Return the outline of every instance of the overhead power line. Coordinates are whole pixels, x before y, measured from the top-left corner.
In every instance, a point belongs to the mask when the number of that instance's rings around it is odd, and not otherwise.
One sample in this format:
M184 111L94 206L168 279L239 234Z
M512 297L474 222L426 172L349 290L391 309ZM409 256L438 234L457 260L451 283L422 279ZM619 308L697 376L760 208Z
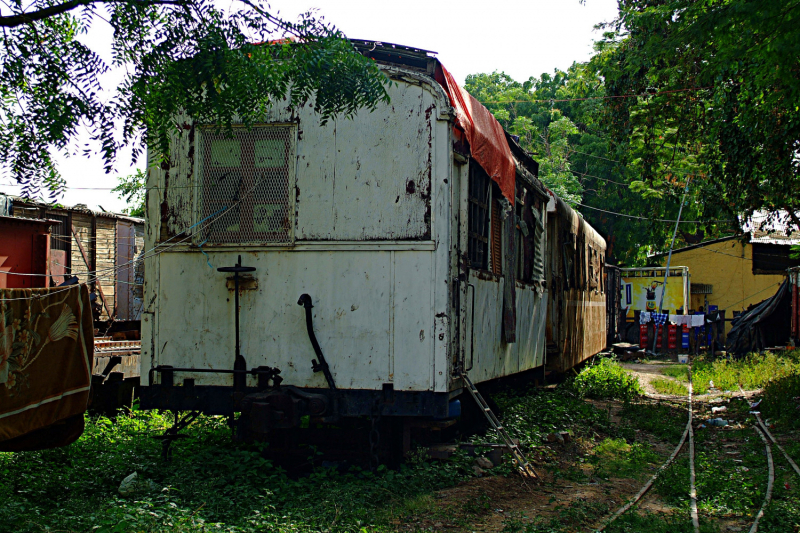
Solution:
M671 223L675 223L678 221L674 219L666 219L646 217L626 214L602 209L579 203L575 205L608 214L633 219L648 221ZM690 224L725 223L730 222L730 220L716 220L713 219L702 221L692 220L693 221L686 220L682 220L681 223Z
M658 91L650 93L648 92L644 93L617 95L612 95L592 97L549 99L510 100L494 100L478 101L482 104L494 104L525 103L550 103L563 102L582 101L629 98L650 97L668 94L680 93L697 91L713 89L713 87L697 87L691 88Z

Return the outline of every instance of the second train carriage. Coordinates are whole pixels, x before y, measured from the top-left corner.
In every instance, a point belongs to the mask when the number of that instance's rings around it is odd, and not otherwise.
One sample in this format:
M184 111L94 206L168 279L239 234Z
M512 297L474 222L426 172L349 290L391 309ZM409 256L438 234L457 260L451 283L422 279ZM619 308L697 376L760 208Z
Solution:
M595 334L604 315L597 285L606 244L576 213L554 196L536 178L537 164L507 135L516 170L513 204L476 160L456 123L456 112L440 80L443 70L437 60L421 50L387 44L356 42L358 48L375 59L393 83L388 89L392 101L348 120L334 120L323 126L309 104L295 109L278 103L253 128L235 127L232 136L187 121L184 134L174 140L171 158L148 171L146 266L142 353L142 407L231 415L242 412L237 423L241 435L262 435L275 428L296 427L304 414L323 422L358 416L449 417L463 386L460 371L479 383L544 366L566 369L603 348Z

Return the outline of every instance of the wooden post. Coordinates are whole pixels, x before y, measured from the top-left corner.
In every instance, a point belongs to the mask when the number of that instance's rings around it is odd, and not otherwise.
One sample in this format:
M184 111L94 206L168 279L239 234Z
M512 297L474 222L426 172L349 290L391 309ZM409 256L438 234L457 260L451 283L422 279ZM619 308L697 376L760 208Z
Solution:
M92 271L87 254L78 236L75 226L71 224L71 228L72 234L77 244L82 257L85 264L90 273ZM100 282L95 284L95 285L104 307L110 320L112 318L112 314L109 308L102 290Z

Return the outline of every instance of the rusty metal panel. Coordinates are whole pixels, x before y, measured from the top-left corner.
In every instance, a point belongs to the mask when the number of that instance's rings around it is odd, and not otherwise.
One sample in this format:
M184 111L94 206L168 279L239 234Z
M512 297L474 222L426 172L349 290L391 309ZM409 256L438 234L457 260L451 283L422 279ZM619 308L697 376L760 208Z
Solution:
M332 121L322 127L310 104L291 110L283 103L268 110L264 124L293 124L296 129L294 241L285 243L204 244L201 252L187 244L162 250L146 259L141 374L146 383L149 368L158 364L226 369L233 365L233 302L225 275L216 272L216 267L234 264L241 253L243 264L256 267L254 279L241 288L242 351L249 367L264 365L280 367L286 384L308 387L326 387L323 375L312 373L311 359L315 357L306 332L303 308L296 304L301 293L312 295L315 333L340 388L380 389L384 383L393 383L396 390L446 390L449 384L450 316L449 254L451 165L450 142L452 118L441 110L448 105L442 93L410 75L390 88L392 103L350 119ZM190 169L197 185L202 162L193 160L194 131L190 146L187 134L176 152L185 153L184 159L149 169L147 248L174 235L179 228L187 229L186 211L196 224L203 217L200 195L170 194L177 166L185 176ZM230 376L200 373L177 376L177 381L192 377L198 385L230 385ZM161 207L182 204L179 216Z
M474 339L467 334L467 344L474 342L474 352L471 357L468 350L466 363L473 362L473 369L468 373L474 381L480 382L535 368L544 364L545 344L544 334L547 304L547 293L530 286L517 286L516 291L517 341L513 343L505 343L502 337L503 299L504 279L472 271L470 275L470 283L474 285L476 296L475 300ZM467 323L472 324L471 313Z
M473 346L472 353L468 355L468 368L472 362L472 369L469 373L472 380L476 382L484 381L493 378L497 372L498 360L503 354L497 353L501 345L503 279L482 273L471 271L469 281L474 286L475 296L474 305L470 314L474 313L474 319L471 315L469 319L471 328L468 343ZM511 344L512 349L517 345Z
M134 272L134 260L136 247L134 227L132 223L118 220L116 225L116 317L121 320L134 320L136 313L134 302L135 279Z
M604 255L606 248L605 240L575 212L560 200L556 200L556 215L548 218L548 229L553 245L549 248L554 281L551 285L548 309L548 326L553 328L548 340L557 351L556 356L548 357L547 366L559 372L564 372L606 348L606 298L599 286L592 289L587 279L590 269L591 255L588 250L590 246ZM565 269L565 253L572 260L575 271L571 276Z

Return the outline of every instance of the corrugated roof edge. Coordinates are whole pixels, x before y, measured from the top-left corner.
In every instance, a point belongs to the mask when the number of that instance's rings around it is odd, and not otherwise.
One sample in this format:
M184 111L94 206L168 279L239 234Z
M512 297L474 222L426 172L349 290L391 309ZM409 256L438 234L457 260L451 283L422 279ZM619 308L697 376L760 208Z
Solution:
M144 218L132 217L124 214L120 214L103 211L95 211L87 208L63 206L59 205L36 201L13 195L4 195L11 198L13 202L32 207L43 208L54 211L66 211L80 213L100 217L128 221L137 224L144 224Z

